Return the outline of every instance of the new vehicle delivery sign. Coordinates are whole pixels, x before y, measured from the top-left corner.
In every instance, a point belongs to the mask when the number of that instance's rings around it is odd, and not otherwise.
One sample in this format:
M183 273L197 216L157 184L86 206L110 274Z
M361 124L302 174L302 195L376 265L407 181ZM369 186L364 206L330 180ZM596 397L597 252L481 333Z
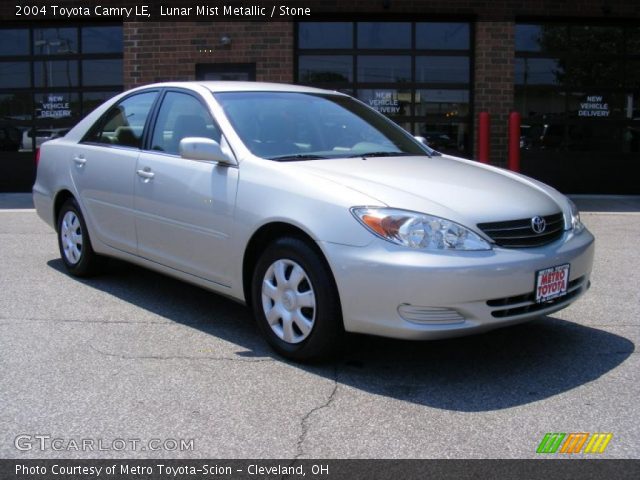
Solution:
M557 298L566 294L567 293L570 265L568 264L551 267L537 272L536 285L536 302L541 303Z
M60 95L48 95L45 101L41 102L40 107L36 109L37 113L37 118L60 118L71 117L72 115L69 101Z

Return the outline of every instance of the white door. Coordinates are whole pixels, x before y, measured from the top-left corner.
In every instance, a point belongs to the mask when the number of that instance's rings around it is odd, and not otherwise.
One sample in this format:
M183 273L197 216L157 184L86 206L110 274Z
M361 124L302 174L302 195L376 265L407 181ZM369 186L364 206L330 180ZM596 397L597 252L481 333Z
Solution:
M136 225L139 255L153 261L226 286L230 286L231 270L231 260L228 253L238 178L238 169L213 162L188 160L180 157L178 149L180 140L185 137L206 137L221 142L221 133L205 105L193 94L170 90L165 93L150 140L150 150L141 153L137 163L135 185Z
M71 153L70 163L73 181L80 195L80 203L98 239L111 247L132 253L136 252L135 218L133 200L135 170L140 150L144 126L158 91L149 91L127 97L107 112L90 132L86 140L78 144Z

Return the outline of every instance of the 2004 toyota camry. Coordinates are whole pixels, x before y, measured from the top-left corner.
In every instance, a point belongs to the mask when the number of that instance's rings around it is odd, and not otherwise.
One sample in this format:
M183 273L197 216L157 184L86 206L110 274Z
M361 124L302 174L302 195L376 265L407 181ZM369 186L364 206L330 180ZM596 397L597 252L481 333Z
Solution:
M69 273L80 276L95 273L103 256L117 257L188 281L249 304L267 341L282 355L302 361L330 355L345 331L409 339L433 339L473 333L526 320L564 308L588 289L595 241L585 228L574 205L558 191L524 176L433 151L377 112L347 95L312 88L273 84L229 82L160 83L127 91L97 108L65 136L42 144L33 198L40 217L56 229L62 259Z

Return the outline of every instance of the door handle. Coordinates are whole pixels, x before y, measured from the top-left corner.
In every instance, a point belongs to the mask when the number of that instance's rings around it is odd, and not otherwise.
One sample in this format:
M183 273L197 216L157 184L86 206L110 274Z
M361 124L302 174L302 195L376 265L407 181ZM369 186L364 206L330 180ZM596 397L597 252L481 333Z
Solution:
M148 181L154 178L155 174L152 172L150 170L147 166L145 169L139 169L135 172L146 181Z
M78 167L82 167L86 164L87 160L81 155L73 157L73 160Z

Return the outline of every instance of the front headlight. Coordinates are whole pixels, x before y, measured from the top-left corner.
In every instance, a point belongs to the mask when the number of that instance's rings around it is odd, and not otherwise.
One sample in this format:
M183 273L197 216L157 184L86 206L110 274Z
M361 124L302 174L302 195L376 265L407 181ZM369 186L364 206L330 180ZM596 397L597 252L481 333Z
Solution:
M369 231L382 238L393 243L414 249L437 250L490 250L491 246L482 238L467 228L456 223L439 217L403 210L387 208L353 207L351 212Z
M580 218L580 214L578 209L574 202L568 199L571 209L571 226L573 231L577 234L583 231L585 227Z

